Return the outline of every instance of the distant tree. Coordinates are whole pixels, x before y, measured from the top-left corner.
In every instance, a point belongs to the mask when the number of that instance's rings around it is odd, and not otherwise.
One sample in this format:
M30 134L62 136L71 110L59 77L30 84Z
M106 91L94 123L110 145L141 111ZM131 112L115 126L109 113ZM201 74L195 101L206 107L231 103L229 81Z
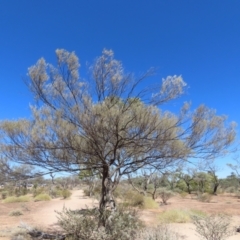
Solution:
M178 169L174 172L170 172L166 174L166 179L168 183L171 190L174 190L176 188L179 181L179 171Z
M238 179L238 186L239 184L238 188L240 185L240 161L238 157L236 157L235 159L234 157L235 164L231 164L233 163L226 164L235 172L232 172L232 175L233 177Z
M190 170L189 168L187 173L181 172L178 177L185 183L186 187L188 193L191 194L193 189L193 186L195 182L194 179L194 175L192 170L191 172L191 168Z
M212 163L210 165L209 163L208 169L208 173L211 177L212 189L213 187L212 192L212 194L217 195L217 191L220 184L220 183L219 179L217 175L217 171L219 171L219 169L216 164Z
M151 195L151 196L154 201L157 195L157 190L159 187L163 187L165 178L162 173L161 175L160 172L155 170L151 170L145 171L147 170L141 170L141 173L133 177L133 175L128 175L128 182L130 183L134 190L135 190L139 193L144 195L145 197L147 194Z
M233 171L230 175L225 178L223 178L219 180L222 188L224 189L231 188L235 190L237 190L239 187L239 180L237 176Z
M198 188L198 190L200 193L209 192L211 187L210 185L211 183L211 175L207 174L209 173L203 172L196 172L194 175L194 180L197 184Z
M4 121L0 122L1 152L9 161L36 166L50 172L60 172L64 171L74 173L92 169L99 172L101 177L101 196L99 208L102 215L106 208L115 209L115 202L113 194L122 176L130 174L144 167L162 169L172 166L181 161L191 158L209 159L221 155L231 144L235 137L235 124L226 125L226 117L216 115L214 111L202 105L192 112L189 109L189 104L185 103L178 114L174 114L168 111L160 110L160 106L182 95L186 85L181 76L170 76L154 87L141 88L141 83L149 76L153 74L152 70L136 79L132 74L125 74L121 62L115 60L111 50L104 50L102 56L98 57L90 69L92 76L88 82L79 76L79 61L74 52L70 53L59 48L56 52L57 58L57 68L49 64L42 58L33 66L29 68L27 83L37 102L36 106L32 106L32 118L13 121Z

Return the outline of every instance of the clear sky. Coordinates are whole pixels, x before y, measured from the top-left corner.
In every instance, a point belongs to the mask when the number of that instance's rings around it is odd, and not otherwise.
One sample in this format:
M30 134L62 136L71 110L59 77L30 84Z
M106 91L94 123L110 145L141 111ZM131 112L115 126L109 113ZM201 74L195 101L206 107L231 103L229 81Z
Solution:
M229 116L229 120L240 123L240 114L239 110L240 94L240 4L240 0L50 0L0 0L0 119L15 119L30 116L29 105L32 101L32 97L23 81L29 67L34 64L40 57L44 57L48 62L55 63L55 49L62 48L76 52L80 59L83 70L87 62L92 62L96 56L100 55L103 48L112 49L115 53L116 58L122 61L126 69L137 74L142 73L151 67L158 67L158 75L154 77L153 81L159 81L169 75L182 75L189 87L187 94L184 98L192 101L193 108L203 103L212 108L216 109L218 114L224 114ZM222 160L223 171L230 172L224 164L230 160Z

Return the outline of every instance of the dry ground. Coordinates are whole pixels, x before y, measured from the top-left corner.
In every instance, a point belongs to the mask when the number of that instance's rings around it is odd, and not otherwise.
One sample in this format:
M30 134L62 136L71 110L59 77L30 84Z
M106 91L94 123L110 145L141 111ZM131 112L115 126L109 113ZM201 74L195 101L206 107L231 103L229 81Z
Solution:
M23 222L33 226L37 226L43 229L51 229L57 228L56 223L57 222L56 211L61 211L64 206L73 209L79 209L84 208L87 206L91 207L97 204L97 202L89 198L83 196L83 190L75 190L69 200L54 199L48 202L38 202L16 203L0 203L0 239L5 240L10 239L8 236L13 230L18 228L19 224ZM169 200L169 204L165 206L160 206L159 209L149 210L145 210L141 212L141 218L145 221L148 226L158 225L158 217L161 212L170 209L196 209L204 211L208 213L226 213L233 216L233 225L240 225L240 200L230 195L213 196L213 197L210 203L202 203L189 196L185 198L175 197ZM172 228L176 231L185 236L185 239L190 240L199 240L195 233L193 224L189 223L183 223L181 224L172 224ZM18 217L9 216L10 212L17 209L22 211L24 214ZM240 240L240 234L227 238L230 240Z

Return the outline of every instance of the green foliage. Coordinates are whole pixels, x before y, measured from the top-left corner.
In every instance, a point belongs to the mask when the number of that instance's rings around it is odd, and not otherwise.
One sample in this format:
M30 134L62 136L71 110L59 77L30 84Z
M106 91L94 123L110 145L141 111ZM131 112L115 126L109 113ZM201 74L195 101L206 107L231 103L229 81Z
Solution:
M61 194L64 200L65 199L70 198L71 194L72 195L71 191L70 191L67 189L63 189L61 192Z
M62 195L62 190L58 188L52 188L48 190L48 194L51 198L55 199L54 198L64 197Z
M51 199L51 198L48 194L44 193L37 195L34 199L34 201L50 201Z
M67 239L70 240L88 239L89 240L98 240L102 239L107 240L113 240L117 239L126 240L132 240L136 234L138 229L141 227L141 223L138 218L136 211L128 209L129 210L119 209L113 213L106 211L101 217L105 217L105 226L99 227L100 213L97 209L88 209L77 211L72 211L64 208L62 212L58 212L58 223L61 227L67 234Z
M202 239L209 240L221 240L225 239L229 236L234 235L234 229L231 228L231 224L230 217L226 215L222 214L213 214L213 215L201 217L202 216L192 216L192 218L193 222L196 227L196 232L200 235Z
M171 210L167 210L160 214L159 218L160 222L165 223L184 223L191 222L191 217L192 215L201 216L205 216L205 213L199 210L191 210L187 209L183 210L177 209L173 209Z
M6 203L22 202L27 202L31 201L31 197L26 195L24 196L17 197L11 196L6 198L6 200L5 198L3 202Z
M124 195L123 197L124 205L126 206L139 207L143 207L144 205L144 195L141 194L137 192L132 190L128 190Z
M143 204L142 208L145 209L155 209L159 208L159 207L158 203L154 201L151 197L148 197L144 196L143 200Z
M236 177L236 174L232 172L231 175L227 176L225 179L221 179L219 180L221 187L226 191L224 192L234 191L238 189L239 187L239 179L237 175Z
M115 198L123 199L125 198L125 194L131 189L132 191L132 187L127 183L120 183L117 187L113 193L113 194Z
M36 196L46 192L45 188L43 187L35 187L37 188L33 188L33 197L37 197Z

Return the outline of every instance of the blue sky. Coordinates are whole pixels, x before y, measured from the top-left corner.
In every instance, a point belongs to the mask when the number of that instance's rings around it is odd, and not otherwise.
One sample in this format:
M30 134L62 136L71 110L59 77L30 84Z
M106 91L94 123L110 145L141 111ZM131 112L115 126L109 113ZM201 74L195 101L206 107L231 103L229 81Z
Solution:
M0 119L15 119L30 116L29 105L32 101L32 97L23 81L29 67L34 64L40 57L44 57L48 62L55 63L55 49L62 48L76 52L80 59L84 76L85 62L92 62L96 56L100 55L103 48L108 48L114 50L116 58L122 61L126 69L137 74L142 73L151 67L158 67L158 74L150 81L159 81L169 75L182 75L189 87L185 99L191 100L194 108L202 103L212 108L216 109L218 114L224 114L229 116L229 120L233 120L240 123L240 115L238 107L240 96L240 83L239 79L240 73L240 0L120 0L20 0L0 0ZM224 164L231 158L222 160L223 171L230 172Z

